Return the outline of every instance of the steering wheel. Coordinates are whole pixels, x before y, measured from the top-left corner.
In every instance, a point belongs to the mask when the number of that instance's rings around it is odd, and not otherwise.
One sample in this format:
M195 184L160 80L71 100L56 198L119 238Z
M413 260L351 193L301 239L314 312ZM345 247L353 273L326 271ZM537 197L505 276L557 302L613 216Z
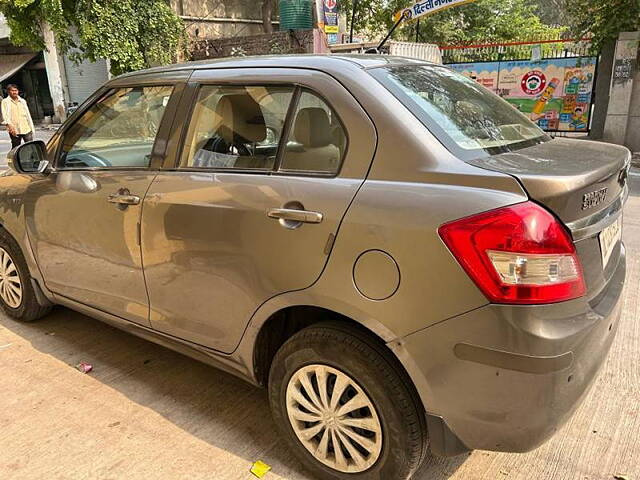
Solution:
M234 149L237 151L237 155L242 156L253 156L253 154L249 149L246 144L240 142L236 142L229 146L229 150L230 152Z
M64 158L64 164L68 167L109 167L110 165L107 161L94 153L84 150L76 150L67 153Z

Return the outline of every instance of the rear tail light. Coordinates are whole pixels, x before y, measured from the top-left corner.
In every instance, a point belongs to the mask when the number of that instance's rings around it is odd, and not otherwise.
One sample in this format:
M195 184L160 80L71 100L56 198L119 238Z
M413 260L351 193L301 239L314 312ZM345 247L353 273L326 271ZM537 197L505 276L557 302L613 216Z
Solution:
M554 303L579 297L585 294L586 290L581 266L576 254L575 247L565 227L545 209L532 202L526 202L465 218L442 225L438 230L442 239L460 264L489 300L495 303L528 304Z

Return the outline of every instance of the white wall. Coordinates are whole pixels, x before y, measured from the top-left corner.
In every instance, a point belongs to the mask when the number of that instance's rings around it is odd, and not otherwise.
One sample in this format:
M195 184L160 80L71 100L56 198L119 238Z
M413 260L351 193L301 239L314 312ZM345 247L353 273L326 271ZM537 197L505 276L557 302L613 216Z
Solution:
M0 39L7 38L9 37L10 31L10 30L6 22L6 20L4 16L0 14Z

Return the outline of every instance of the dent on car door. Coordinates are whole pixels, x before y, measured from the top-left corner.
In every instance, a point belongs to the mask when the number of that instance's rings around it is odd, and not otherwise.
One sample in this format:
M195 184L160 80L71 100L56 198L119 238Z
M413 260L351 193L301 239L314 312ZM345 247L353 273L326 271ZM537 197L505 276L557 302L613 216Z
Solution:
M232 352L237 345L253 313L263 302L283 292L307 288L321 275L340 222L358 188L363 182L375 149L376 137L372 123L356 101L338 82L320 72L310 75L308 88L292 87L295 71L288 77L280 71L242 75L246 86L202 85L199 89L176 171L161 172L151 186L145 202L142 226L142 250L149 295L152 327L172 335L225 352ZM274 86L275 78L284 83ZM331 104L324 99L330 94Z
M149 168L158 130L173 92L174 86L118 87L110 91L92 105L72 124L66 127L60 139L55 167L52 173L29 187L25 203L28 234L47 288L60 297L67 298L148 326L148 300L142 272L138 230L142 200L156 173Z

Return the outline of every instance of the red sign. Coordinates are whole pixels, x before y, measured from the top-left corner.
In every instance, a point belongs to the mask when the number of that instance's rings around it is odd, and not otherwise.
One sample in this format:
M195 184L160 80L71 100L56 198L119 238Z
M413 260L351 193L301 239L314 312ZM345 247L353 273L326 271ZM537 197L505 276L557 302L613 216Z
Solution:
M337 4L337 0L325 0L324 2L326 6L329 10L333 10L335 8Z
M524 93L528 95L536 95L540 93L545 89L547 82L546 77L542 71L538 70L532 70L523 76L521 83L521 87Z

